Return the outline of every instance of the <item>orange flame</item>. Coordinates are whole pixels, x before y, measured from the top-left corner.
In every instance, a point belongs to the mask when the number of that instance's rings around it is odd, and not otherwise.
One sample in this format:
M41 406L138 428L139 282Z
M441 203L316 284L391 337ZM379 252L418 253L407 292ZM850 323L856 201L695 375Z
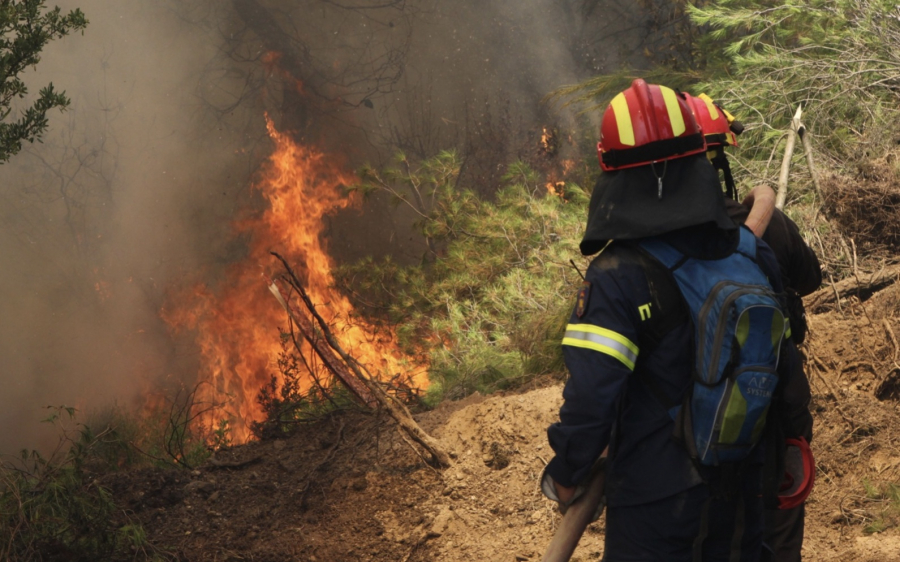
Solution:
M573 159L563 159L555 169L551 169L547 176L547 180L545 187L549 194L559 197L566 200L566 180L576 168L576 161ZM559 179L561 176L562 180Z
M227 411L216 407L200 417L205 428L216 427L223 418L229 417L235 444L250 439L249 423L262 418L262 409L256 400L259 390L274 376L281 382L276 360L281 349L278 328L288 325L284 311L266 288L264 268L277 266L269 251L278 251L295 267L319 313L328 321L343 347L375 374L390 375L410 370L388 338L376 338L371 328L354 317L354 309L345 296L333 288L333 261L322 238L324 217L352 203L343 193L342 186L355 182L357 178L342 170L332 159L310 147L302 146L278 131L267 117L268 132L276 148L261 168L259 179L253 187L261 192L268 205L261 214L235 224L236 232L250 235L249 254L243 261L231 266L216 290L202 285L176 298L177 304L162 310L163 317L174 330L194 330L201 357L201 369L198 380L204 384L198 389L198 400L207 408L213 404L227 404ZM420 368L413 382L418 386L424 383Z

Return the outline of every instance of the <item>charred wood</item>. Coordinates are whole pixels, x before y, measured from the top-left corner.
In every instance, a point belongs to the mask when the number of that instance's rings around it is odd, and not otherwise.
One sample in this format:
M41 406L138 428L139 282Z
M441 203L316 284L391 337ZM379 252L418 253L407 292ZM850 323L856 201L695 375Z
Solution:
M269 288L282 305L326 366L355 394L369 407L381 407L393 418L403 432L430 455L432 464L441 467L451 466L450 456L443 448L441 444L420 427L404 404L386 392L382 386L365 372L365 367L345 351L331 330L328 324L317 311L309 296L285 259L277 253L272 254L282 262L287 274L285 279L300 297L306 309L316 322L298 312L287 301L277 284L273 281Z

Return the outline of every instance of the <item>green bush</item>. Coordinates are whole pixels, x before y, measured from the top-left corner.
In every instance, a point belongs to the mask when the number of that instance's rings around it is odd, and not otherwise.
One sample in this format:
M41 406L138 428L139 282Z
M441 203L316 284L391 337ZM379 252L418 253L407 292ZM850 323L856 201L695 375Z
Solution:
M73 440L62 426L63 422L72 423L75 415L74 408L57 408L47 421L59 425L62 437L59 446L51 456L45 457L35 451L23 451L18 459L0 461L0 559L31 561L56 560L89 561L122 559L135 560L161 560L163 556L150 546L141 527L129 521L116 507L110 494L87 470L96 453L101 460L106 457L103 442L104 434L96 435L79 424L78 437Z
M560 343L579 278L570 261L579 255L577 245L583 230L588 194L577 185L567 185L563 197L549 194L537 175L522 163L512 164L494 201L483 200L456 182L459 166L456 154L448 152L416 165L400 154L397 166L382 172L365 170L362 191L382 190L392 194L400 204L428 203L418 208L420 233L429 241L429 252L419 266L402 266L389 259L378 261L370 259L341 269L339 277L358 294L364 295L371 314L379 312L385 320L398 326L400 343L411 356L427 357L431 385L425 402L432 404L444 397L459 398L475 391L488 392L524 382L540 374L562 371Z

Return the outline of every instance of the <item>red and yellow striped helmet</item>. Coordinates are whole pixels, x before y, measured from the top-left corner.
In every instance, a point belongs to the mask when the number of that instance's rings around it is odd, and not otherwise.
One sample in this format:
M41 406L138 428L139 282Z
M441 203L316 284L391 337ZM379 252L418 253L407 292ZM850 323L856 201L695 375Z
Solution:
M671 89L664 86L648 84L642 79L636 79L629 88L614 97L604 114L601 126L601 139L598 145L598 154L602 170L609 171L630 168L704 152L706 148L704 137L685 98Z
M726 145L731 146L738 146L736 133L744 130L738 121L729 113L716 104L710 97L702 93L697 98L685 92L684 94L703 133L709 148ZM735 131L733 123L740 127L740 131Z

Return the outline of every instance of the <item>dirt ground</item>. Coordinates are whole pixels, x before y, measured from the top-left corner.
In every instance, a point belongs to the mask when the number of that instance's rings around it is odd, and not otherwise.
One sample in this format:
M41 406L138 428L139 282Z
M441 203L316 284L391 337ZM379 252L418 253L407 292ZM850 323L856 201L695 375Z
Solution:
M254 443L218 453L214 460L192 472L154 469L106 476L104 480L129 518L142 523L157 548L189 561L427 562L538 561L561 517L538 490L539 474L552 453L546 443L546 427L555 420L561 401L561 381L551 381L547 386L516 394L472 397L417 416L425 428L441 439L455 455L454 466L441 472L428 467L399 436L387 419L360 413L335 415L284 440ZM840 309L810 316L810 335L804 349L813 392L817 484L809 501L804 561L900 562L900 491L890 486L900 484L899 414L900 378L897 307L900 290L892 286L863 303L844 298ZM603 517L589 528L572 560L600 560L603 554Z

